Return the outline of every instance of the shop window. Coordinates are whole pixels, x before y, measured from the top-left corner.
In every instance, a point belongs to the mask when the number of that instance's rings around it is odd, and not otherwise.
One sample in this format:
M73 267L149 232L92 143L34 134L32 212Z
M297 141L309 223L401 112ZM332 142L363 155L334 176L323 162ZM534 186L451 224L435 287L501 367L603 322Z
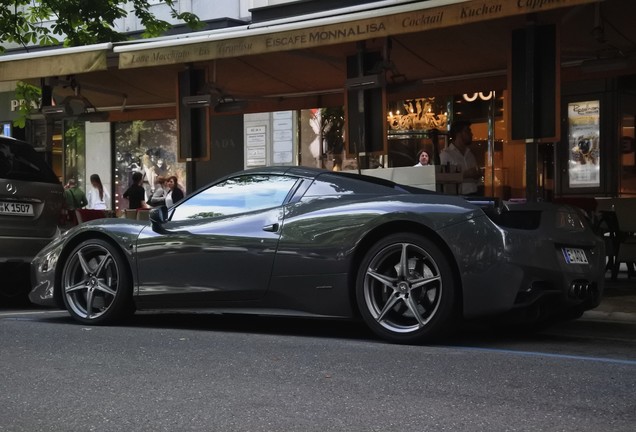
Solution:
M448 105L447 98L430 98L422 97L395 102L390 104L387 111L388 149L388 158L387 165L391 167L411 166L418 162L417 157L420 150L425 150L431 157L431 163L439 164L439 154L445 146L446 137L445 133L448 128Z
M343 107L326 107L322 108L300 110L300 128L299 139L300 165L311 167L325 168L330 170L355 169L355 158L347 159L345 154L344 137L345 116Z
M163 120L120 122L114 124L115 148L115 210L120 211L127 208L128 202L121 196L132 183L132 174L137 171L142 173L144 180L143 185L149 197L154 190L157 176L176 176L182 188L187 184L186 173L186 164L178 162L177 155L178 151L177 128L177 122L173 119Z
M511 177L509 168L505 166L504 153L506 134L506 126L504 118L504 91L484 91L463 93L444 97L421 97L391 102L387 108L388 152L387 157L382 166L389 167L413 166L417 161L417 156L420 150L426 150L431 156L432 164L439 164L439 155L449 143L447 134L453 119L469 120L472 124L473 142L471 149L483 174L480 183L480 193L487 196L494 196L506 199L511 196Z

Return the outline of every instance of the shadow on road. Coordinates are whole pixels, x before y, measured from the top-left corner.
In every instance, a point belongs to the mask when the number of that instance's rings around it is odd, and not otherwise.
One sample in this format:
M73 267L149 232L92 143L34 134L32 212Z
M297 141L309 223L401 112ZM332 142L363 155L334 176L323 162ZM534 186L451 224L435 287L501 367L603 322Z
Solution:
M145 312L137 313L120 324L119 327L137 327L163 329L181 329L197 331L205 331L283 335L370 340L378 340L362 322L343 320L302 318L294 317L281 317L229 314L199 313L175 313L163 312ZM73 320L70 316L43 317L38 320L56 324L83 325Z
M570 352L575 353L582 346L598 349L605 347L612 349L618 342L626 349L636 349L635 325L626 323L598 322L576 320L557 324L536 331L507 327L487 321L472 321L462 323L453 335L433 345L444 346L504 349L527 348L532 345L548 351ZM363 322L342 320L226 314L200 313L178 313L161 311L137 313L117 327L187 330L192 331L255 334L265 335L344 339L368 342L387 343L374 335ZM60 311L60 315L31 317L33 320L63 325L84 326L74 321L65 311Z

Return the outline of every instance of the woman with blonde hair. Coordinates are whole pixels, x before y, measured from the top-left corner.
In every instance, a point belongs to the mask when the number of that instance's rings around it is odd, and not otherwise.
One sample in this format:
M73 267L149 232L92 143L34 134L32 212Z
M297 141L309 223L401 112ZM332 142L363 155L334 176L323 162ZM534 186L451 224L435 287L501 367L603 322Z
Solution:
M155 207L160 206L165 204L165 196L167 192L165 184L166 182L166 178L160 175L155 177L154 191L148 203L151 206Z

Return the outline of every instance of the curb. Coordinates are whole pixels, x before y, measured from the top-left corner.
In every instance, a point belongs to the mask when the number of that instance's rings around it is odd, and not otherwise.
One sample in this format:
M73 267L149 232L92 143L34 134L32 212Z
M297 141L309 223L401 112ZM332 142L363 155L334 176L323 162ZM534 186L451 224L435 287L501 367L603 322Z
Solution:
M627 323L636 323L636 313L628 312L612 312L606 311L592 310L584 313L580 320L598 321L602 321Z

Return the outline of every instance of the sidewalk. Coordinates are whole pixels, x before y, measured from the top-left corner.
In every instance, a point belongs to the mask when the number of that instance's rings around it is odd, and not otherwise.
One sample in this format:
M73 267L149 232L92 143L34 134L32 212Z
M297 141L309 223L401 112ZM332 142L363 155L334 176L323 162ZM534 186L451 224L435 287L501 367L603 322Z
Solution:
M613 281L608 277L605 282L605 293L600 305L593 310L585 312L581 319L619 321L626 321L636 323L636 278L628 279L626 273L621 272L618 276L617 280Z

